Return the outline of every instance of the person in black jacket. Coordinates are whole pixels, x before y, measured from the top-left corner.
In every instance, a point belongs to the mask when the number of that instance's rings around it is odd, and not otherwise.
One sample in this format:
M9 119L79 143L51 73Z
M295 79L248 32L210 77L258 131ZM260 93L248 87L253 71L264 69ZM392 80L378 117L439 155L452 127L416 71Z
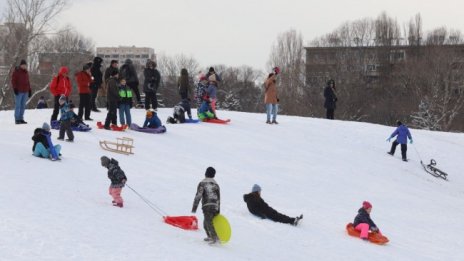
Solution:
M174 107L173 117L168 117L167 122L168 123L174 124L179 123L185 123L186 119L185 118L185 113L187 113L189 119L192 120L191 108L190 104L189 99L182 99L182 101L176 105Z
M373 232L380 233L380 231L376 225L372 220L370 217L371 209L372 211L372 206L370 202L366 201L362 202L362 206L358 211L358 213L354 220L353 225L355 229L361 232L360 237L362 239L367 241L368 237L369 230Z
M113 202L112 200L113 205L122 208L123 206L123 198L121 197L121 193L122 189L125 185L127 178L123 170L119 167L118 163L115 159L111 159L105 156L101 156L101 165L108 169L108 177L111 181L111 184L109 188L109 193L113 198Z
M192 209L192 213L195 213L201 199L202 204L202 208L204 216L204 228L206 232L207 236L204 240L213 244L218 243L218 237L212 222L214 217L220 213L220 190L219 186L214 179L216 171L213 167L208 167L205 173L205 178L198 185Z
M143 88L145 95L145 109L148 110L150 109L150 104L152 107L152 109L157 109L158 104L157 99L157 90L159 86L161 77L159 71L156 69L157 65L154 61L148 60L146 66L144 70L144 83Z
M261 187L256 184L252 188L252 192L244 195L244 200L246 203L249 211L254 215L259 217L263 219L270 219L274 221L293 225L297 226L299 222L303 217L303 215L293 218L287 216L278 212L268 205L261 197Z
M124 64L121 67L119 71L121 77L126 79L127 84L135 93L137 101L137 106L135 107L138 107L142 106L140 94L138 86L139 86L139 81L137 73L135 68L131 59L126 59Z
M105 122L104 127L105 129L110 130L110 123L117 125L117 112L118 106L120 99L119 92L119 88L118 77L119 75L117 70L113 70L111 73L111 77L109 79L107 83L107 93L108 113Z
M336 108L336 104L337 100L335 82L334 80L328 80L327 85L324 90L324 94L325 100L324 106L326 109L326 118L329 119L334 119L334 112Z
M106 84L107 80L111 77L111 72L117 70L115 71L119 71L119 62L116 60L111 60L110 65L105 71L104 76L104 80Z
M95 57L91 66L91 74L93 78L93 81L90 87L91 91L91 110L95 112L100 112L97 107L95 101L98 93L98 89L101 88L102 82L103 82L101 69L101 65L103 61L101 57Z

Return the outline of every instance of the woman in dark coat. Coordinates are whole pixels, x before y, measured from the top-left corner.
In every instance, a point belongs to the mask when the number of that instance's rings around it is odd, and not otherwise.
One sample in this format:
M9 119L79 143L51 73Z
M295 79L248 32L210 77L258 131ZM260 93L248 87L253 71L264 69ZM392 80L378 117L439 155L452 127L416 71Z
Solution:
M181 71L181 74L178 80L179 95L181 96L181 100L188 99L190 92L189 75L187 69L183 68Z
M325 100L324 106L326 109L326 118L329 119L334 119L334 113L336 106L337 99L336 92L335 81L330 79L327 83L327 85L324 90L324 94Z

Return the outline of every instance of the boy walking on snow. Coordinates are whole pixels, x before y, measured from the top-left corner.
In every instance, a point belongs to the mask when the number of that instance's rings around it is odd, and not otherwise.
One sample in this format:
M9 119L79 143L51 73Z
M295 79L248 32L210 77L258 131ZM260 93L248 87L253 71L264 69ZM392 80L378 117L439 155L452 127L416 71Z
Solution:
M218 242L218 237L215 230L212 222L214 217L220 213L220 190L219 186L214 179L216 171L213 167L208 167L205 173L205 178L198 185L197 192L194 200L192 209L192 213L195 213L201 198L202 204L202 208L204 216L204 228L208 237L203 239L211 244L214 244Z
M407 147L407 138L409 138L411 145L413 142L412 137L408 128L404 125L403 125L401 121L397 121L397 128L390 136L386 141L390 141L393 137L397 136L397 139L392 143L391 150L387 153L393 156L395 152L396 148L398 144L401 144L401 148L402 158L403 161L407 161L407 155L406 157Z
M113 202L112 200L113 205L122 208L123 206L123 200L121 194L122 189L125 185L127 178L123 170L119 167L118 162L114 159L110 159L105 156L101 156L101 166L108 168L108 177L111 181L111 184L109 188L109 194L113 197Z

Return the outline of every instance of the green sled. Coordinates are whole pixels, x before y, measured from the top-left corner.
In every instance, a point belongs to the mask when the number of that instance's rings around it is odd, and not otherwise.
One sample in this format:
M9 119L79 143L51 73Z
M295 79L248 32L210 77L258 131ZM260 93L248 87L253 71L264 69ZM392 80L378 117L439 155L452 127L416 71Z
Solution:
M230 225L228 221L223 215L219 214L213 218L213 225L217 234L218 237L222 244L226 243L230 240L231 236L231 229Z

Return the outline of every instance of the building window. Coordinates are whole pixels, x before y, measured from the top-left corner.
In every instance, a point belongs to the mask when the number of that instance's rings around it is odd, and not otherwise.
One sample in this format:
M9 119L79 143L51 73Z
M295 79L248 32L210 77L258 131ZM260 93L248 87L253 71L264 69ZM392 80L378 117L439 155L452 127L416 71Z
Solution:
M149 55L148 54L144 54L140 57L148 59L149 57Z
M119 58L119 54L114 54L113 53L112 58Z
M403 50L395 50L390 52L390 61L393 62L400 62L405 60L405 51Z

